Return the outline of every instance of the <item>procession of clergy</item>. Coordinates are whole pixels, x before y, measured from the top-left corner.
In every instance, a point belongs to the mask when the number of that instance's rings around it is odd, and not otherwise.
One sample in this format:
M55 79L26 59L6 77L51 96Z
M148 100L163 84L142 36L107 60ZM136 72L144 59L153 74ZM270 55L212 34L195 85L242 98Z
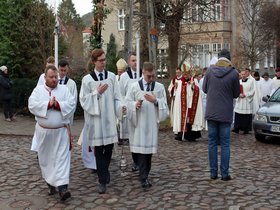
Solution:
M158 133L159 123L167 118L169 114L165 88L161 83L155 81L156 74L152 63L144 62L141 72L136 71L136 54L131 53L128 59L128 65L123 58L117 62L118 75L104 69L106 65L106 57L103 49L94 49L91 55L91 60L95 68L82 79L79 101L84 111L84 127L81 133L78 143L82 145L82 157L85 167L96 170L98 176L99 186L98 192L101 194L105 193L110 182L110 175L109 168L114 144L128 140L133 162L132 171L139 171L139 179L143 188L148 188L152 186L148 178L151 167L152 154L157 153L158 143ZM57 188L61 200L65 201L72 196L68 188L70 173L70 164L72 141L70 129L72 123L77 101L77 90L75 82L67 77L68 62L62 59L58 64L58 69L53 65L55 60L49 59L45 71L41 76L29 99L29 111L35 115L36 123L34 136L32 142L31 150L38 152L38 159L43 177L49 189L49 195L57 194ZM171 80L168 90L171 101L170 118L176 140L185 141L194 141L201 136L200 131L208 128L204 116L207 95L202 92L203 76L199 81L188 72L184 72L179 67L176 71L176 77ZM252 127L247 122L252 121L252 116L261 104L261 96L270 95L276 87L280 87L280 69L274 79L264 79L258 82L250 75L250 71L247 69L240 72L240 87L246 97L237 97L235 104L235 115L233 131L237 133L242 129L246 135ZM217 58L213 58L210 64L215 65ZM119 126L119 137L117 130L117 122ZM253 101L254 106L249 105Z

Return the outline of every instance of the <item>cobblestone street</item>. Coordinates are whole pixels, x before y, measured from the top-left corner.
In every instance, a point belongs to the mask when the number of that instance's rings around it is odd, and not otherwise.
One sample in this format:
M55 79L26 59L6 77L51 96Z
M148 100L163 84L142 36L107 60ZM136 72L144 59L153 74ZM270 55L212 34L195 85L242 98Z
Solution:
M72 153L70 190L73 197L65 203L61 203L58 196L47 196L47 187L41 176L35 152L30 151L32 136L27 133L23 136L7 134L2 129L0 137L0 210L21 209L50 209L54 210L63 209L96 209L100 210L111 209L123 210L128 209L233 209L280 209L280 165L279 161L280 147L278 142L266 143L256 142L253 135L242 135L232 134L231 153L231 165L230 169L233 180L226 182L219 180L211 180L209 176L207 145L207 132L202 132L203 137L195 142L180 142L173 139L172 131L161 131L159 137L160 141L158 154L154 155L152 161L152 168L150 178L153 186L146 191L141 188L137 173L131 171L131 156L126 145L124 151L128 165L126 171L128 172L127 176L121 176L120 163L121 147L115 148L112 161L110 166L111 180L106 194L98 195L98 183L96 174L92 174L90 170L83 167L81 156L81 147L75 143ZM18 133L21 129L29 130L25 127L30 127L30 133L32 134L35 122L18 119L17 124ZM75 142L79 139L76 132ZM2 127L8 125L1 122ZM77 131L83 126L81 121L81 126L77 128Z

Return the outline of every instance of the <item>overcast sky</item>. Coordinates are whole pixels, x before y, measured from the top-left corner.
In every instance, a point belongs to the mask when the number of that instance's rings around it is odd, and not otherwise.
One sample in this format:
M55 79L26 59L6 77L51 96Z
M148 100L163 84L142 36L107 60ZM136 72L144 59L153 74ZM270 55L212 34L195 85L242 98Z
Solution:
M72 1L75 6L75 8L78 14L80 14L80 16L82 16L87 13L92 11L92 0L72 0ZM61 4L61 0L49 0L45 1L48 2L52 7L57 8L59 4L60 2Z

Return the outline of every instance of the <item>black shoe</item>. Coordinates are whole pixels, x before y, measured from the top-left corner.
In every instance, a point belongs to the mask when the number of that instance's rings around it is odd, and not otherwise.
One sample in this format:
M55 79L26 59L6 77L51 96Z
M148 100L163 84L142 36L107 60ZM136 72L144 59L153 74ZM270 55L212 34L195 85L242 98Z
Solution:
M60 197L60 200L63 201L64 201L71 197L71 193L68 191L64 191L66 192L61 192L59 193Z
M95 169L91 169L91 173L94 174L98 173L97 172L97 170Z
M228 181L232 179L230 175L229 175L225 177L220 178L222 179L220 180L227 181Z
M218 178L217 174L216 176L211 176L209 177L213 180L216 180Z
M49 190L48 193L49 197L51 195L53 195L57 193L56 187L52 186L49 184L48 185Z
M182 136L176 135L174 139L180 141L182 141Z
M231 131L237 134L239 134L239 130L232 129L234 130Z
M106 184L99 184L99 194L104 194L106 191Z
M109 173L106 180L106 184L109 184L110 182L110 173Z
M132 167L132 171L134 172L139 171L139 166L134 163Z
M119 145L123 145L124 144L124 140L123 139L119 139L118 144Z
M245 135L250 133L248 131L244 131L243 134Z
M146 189L147 188L151 187L152 185L149 181L148 179L144 179L142 182L142 187Z

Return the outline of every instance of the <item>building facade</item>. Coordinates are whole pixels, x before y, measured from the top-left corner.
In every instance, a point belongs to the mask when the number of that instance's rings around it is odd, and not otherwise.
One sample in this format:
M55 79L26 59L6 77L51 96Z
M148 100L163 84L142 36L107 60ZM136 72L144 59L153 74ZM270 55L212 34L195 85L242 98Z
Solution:
M189 7L187 11L185 11L185 18L181 22L179 52L178 64L183 60L191 67L201 68L209 66L209 62L214 56L217 57L220 50L224 48L230 50L233 64L238 68L250 67L247 61L242 58L241 53L241 47L240 38L244 32L244 28L242 26L240 16L242 15L240 9L238 0L217 0L215 4L211 6L208 12L194 5ZM118 52L124 50L125 40L125 32L126 5L126 1L107 0L106 5L111 11L106 20L102 34L104 42L104 48L105 50L111 33L115 35ZM265 53L261 60L259 60L253 68L257 70L273 72L273 70L276 66L275 47L271 45L271 49L269 52ZM167 65L168 43L166 37L160 37L158 41L157 69L166 69Z

